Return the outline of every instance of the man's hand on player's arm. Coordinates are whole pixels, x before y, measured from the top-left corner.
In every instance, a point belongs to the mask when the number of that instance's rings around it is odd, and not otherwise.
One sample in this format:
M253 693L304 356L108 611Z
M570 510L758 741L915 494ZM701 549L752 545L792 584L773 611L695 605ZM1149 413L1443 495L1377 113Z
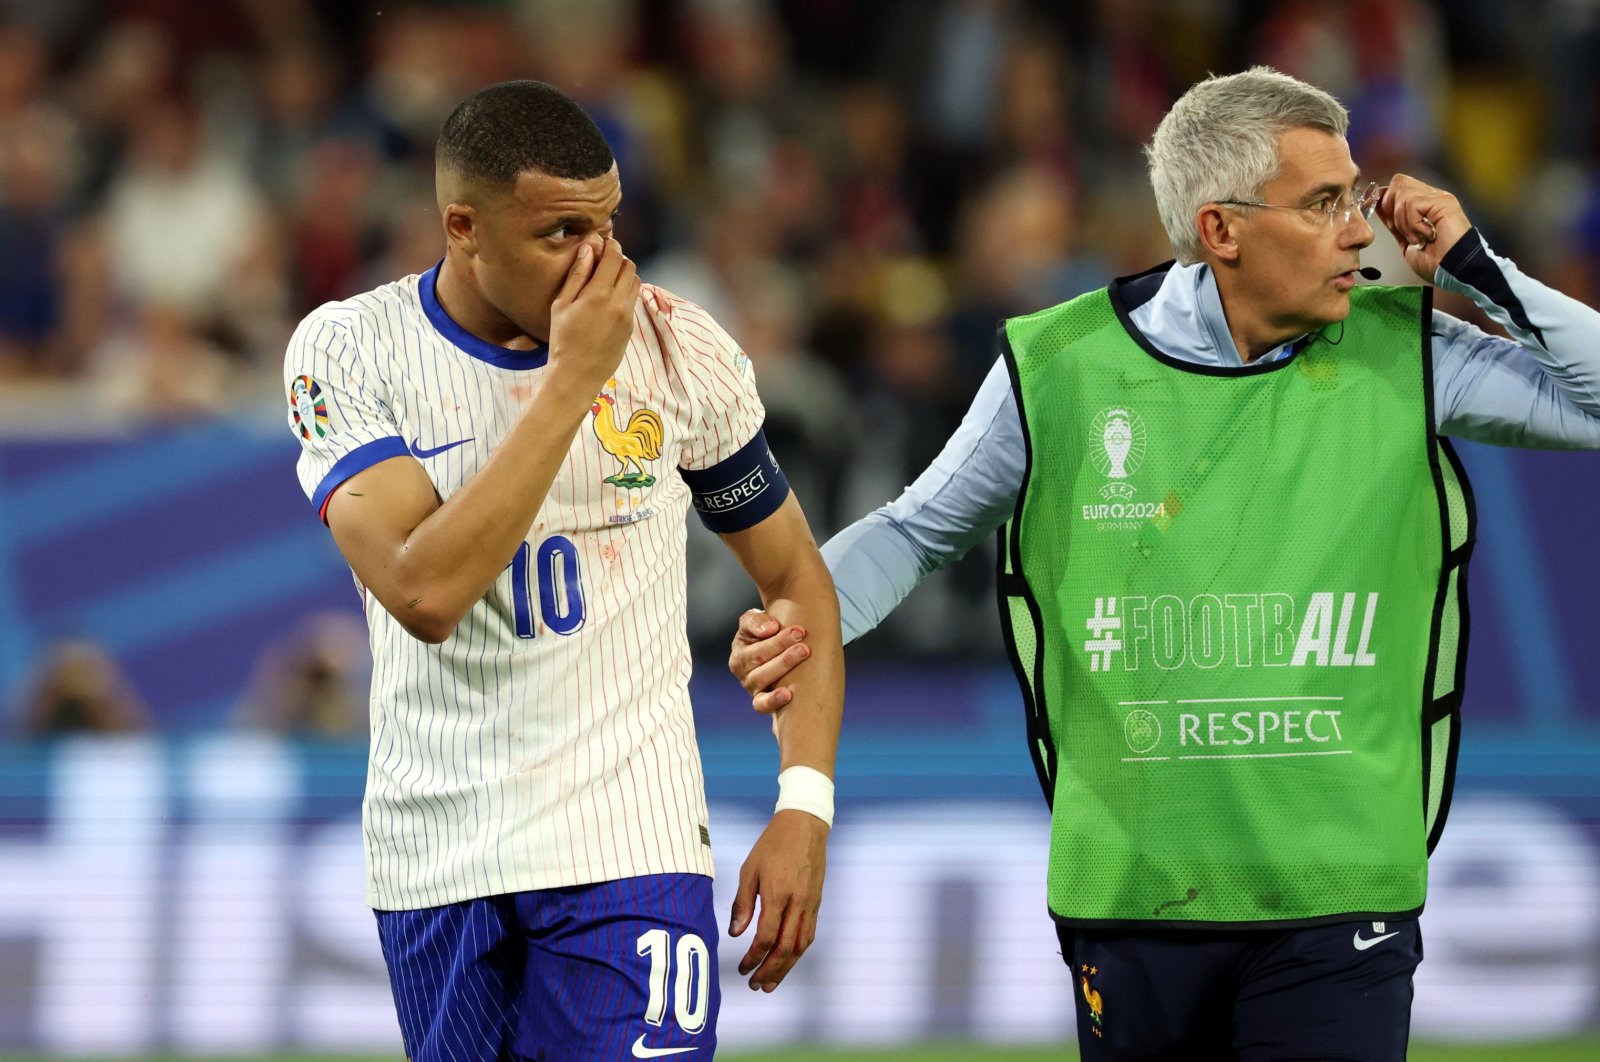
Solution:
M534 396L482 468L442 504L420 462L408 456L389 459L362 471L336 489L325 513L335 540L359 579L412 635L432 643L446 639L509 563L526 536L592 402L619 364L631 335L640 285L634 268L616 241L596 237L579 248L565 283L553 304L549 364L539 378Z
M794 693L788 685L778 685L811 654L802 626L783 624L770 613L760 609L752 609L742 614L730 649L729 670L752 696L752 706L760 713L770 715L791 702Z
M832 778L843 704L844 672L838 606L832 580L792 494L772 516L751 529L722 536L760 589L765 609L783 623L806 630L811 649L789 678L790 697L772 723L780 748L780 771L800 765ZM814 940L825 870L825 848L830 825L807 811L788 809L776 812L742 867L729 933L739 937L754 920L755 934L738 968L754 989L774 990Z

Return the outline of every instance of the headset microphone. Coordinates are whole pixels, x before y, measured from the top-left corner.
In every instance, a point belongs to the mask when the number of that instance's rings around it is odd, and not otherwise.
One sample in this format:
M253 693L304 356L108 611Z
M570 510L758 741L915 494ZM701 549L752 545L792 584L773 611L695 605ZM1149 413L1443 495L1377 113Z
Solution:
M1382 275L1379 269L1371 266L1367 266L1356 270L1366 281L1376 281L1380 279Z

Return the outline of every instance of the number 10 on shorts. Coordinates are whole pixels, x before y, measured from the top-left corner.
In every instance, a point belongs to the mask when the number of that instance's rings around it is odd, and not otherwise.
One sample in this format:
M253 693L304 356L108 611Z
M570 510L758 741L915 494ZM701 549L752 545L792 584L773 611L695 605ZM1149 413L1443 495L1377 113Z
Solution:
M709 951L703 939L698 934L689 933L679 936L676 947L676 977L672 985L673 1006L677 1025L686 1033L694 1034L704 1030L708 1016L710 983ZM648 1025L661 1026L666 1015L668 990L674 951L670 934L664 929L653 929L641 935L637 942L637 954L650 958L649 997L644 1018Z

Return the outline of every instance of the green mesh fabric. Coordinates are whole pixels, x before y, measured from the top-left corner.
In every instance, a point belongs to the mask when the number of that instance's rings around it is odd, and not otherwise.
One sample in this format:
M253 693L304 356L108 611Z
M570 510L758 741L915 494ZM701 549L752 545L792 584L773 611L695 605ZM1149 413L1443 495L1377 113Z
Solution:
M1338 342L1314 343L1294 359L1263 373L1209 373L1168 366L1140 347L1124 328L1104 290L1006 325L1031 456L1008 570L1021 570L1040 610L1037 624L1020 596L1007 599L1006 612L1022 672L1038 690L1056 752L1049 903L1068 922L1293 923L1344 913L1400 914L1422 905L1428 823L1449 789L1448 740L1424 794L1420 691L1438 688L1425 674L1443 568L1442 511L1449 511L1451 540L1465 542L1466 503L1458 484L1435 482L1424 390L1421 297L1415 290L1362 288ZM1441 632L1440 674L1454 675L1456 625L1453 596ZM1381 523L1383 550L1371 549L1374 522ZM1033 674L1037 646L1043 646L1044 675Z
M1006 598L1007 618L1011 646L1020 675L1027 691L1026 700L1031 711L1037 711L1035 697L1039 677L1035 671L1037 655L1038 634L1026 601L1022 596L1010 596ZM1030 751L1039 767L1041 784L1048 788L1053 782L1054 764L1048 748L1039 734L1032 738L1034 746ZM1034 725L1048 727L1048 720L1042 718Z
M1456 715L1452 714L1440 719L1431 726L1430 741L1431 761L1425 811L1425 829L1430 835L1437 824L1451 780L1451 730L1458 723Z
M1445 607L1442 614L1438 640L1439 644L1432 689L1435 701L1444 698L1455 692L1455 684L1458 654L1460 649L1461 610L1459 598L1460 582L1460 570L1451 570L1447 577Z
M1028 677L1030 687L1035 680L1033 669L1036 653L1037 636L1025 602L1021 597L1012 597L1008 603L1010 610L1016 648L1020 663Z
M1436 842L1454 779L1452 746L1455 729L1460 726L1459 679L1466 650L1464 590L1465 567L1475 534L1467 487L1445 443L1439 440L1437 459L1445 510L1450 551L1444 581L1445 600L1438 624L1435 668L1431 687L1438 716L1429 729L1426 751L1430 761L1424 823L1430 838Z
M1463 485L1452 463L1441 453L1439 459L1445 491L1450 532L1451 550L1458 550L1467 542L1470 532L1469 512Z

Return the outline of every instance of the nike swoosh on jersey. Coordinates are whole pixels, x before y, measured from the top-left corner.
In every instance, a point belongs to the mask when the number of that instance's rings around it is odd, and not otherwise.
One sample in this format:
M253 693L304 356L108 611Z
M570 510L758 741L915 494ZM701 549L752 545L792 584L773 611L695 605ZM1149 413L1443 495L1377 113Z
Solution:
M632 1055L636 1058L653 1058L681 1054L698 1050L695 1046L665 1048L652 1048L645 1045L645 1035L641 1034L632 1046Z
M452 449L473 441L475 438L467 438L429 449L424 449L420 444L420 439L413 440L410 446L410 451L412 455L420 459L431 458Z
M1362 938L1359 929L1355 931L1353 940L1354 946L1358 951L1364 951L1392 937L1398 935L1398 931L1392 932L1371 938Z

